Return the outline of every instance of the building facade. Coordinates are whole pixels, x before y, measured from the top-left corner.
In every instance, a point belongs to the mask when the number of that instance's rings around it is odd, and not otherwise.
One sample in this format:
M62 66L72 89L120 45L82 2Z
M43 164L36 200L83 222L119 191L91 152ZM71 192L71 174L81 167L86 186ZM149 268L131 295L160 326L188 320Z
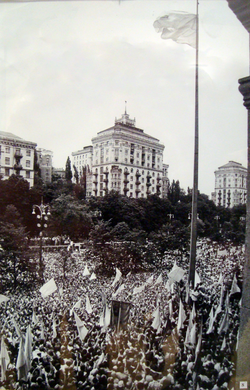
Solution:
M130 119L125 109L125 112L120 119L115 119L114 126L99 132L92 140L92 145L84 148L80 151L72 152L73 162L77 169L87 166L86 181L86 189L87 197L91 196L103 196L112 190L116 191L123 195L135 198L141 197L145 197L151 194L157 194L162 198L163 174L163 157L164 145L160 143L158 139L154 138L135 126L135 119ZM167 175L167 166L165 165L165 174Z
M38 162L40 169L41 173L41 177L45 184L46 183L51 183L52 179L52 162L53 152L49 150L41 148L37 148L37 154Z
M239 163L233 161L229 161L228 163L218 168L215 172L215 190L212 196L214 201L217 206L222 206L231 208L240 204L246 204L247 189L246 185L247 177L247 169Z
M21 176L28 181L30 186L34 186L34 155L37 144L23 139L11 133L7 132L0 131L0 174L3 179L7 179L13 174Z

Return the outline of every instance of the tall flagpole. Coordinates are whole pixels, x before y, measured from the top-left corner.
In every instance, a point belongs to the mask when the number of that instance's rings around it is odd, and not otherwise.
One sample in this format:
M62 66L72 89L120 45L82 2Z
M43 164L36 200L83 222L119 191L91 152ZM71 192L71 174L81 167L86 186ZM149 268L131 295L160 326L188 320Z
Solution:
M199 141L199 99L198 88L199 52L199 25L198 0L196 0L196 53L195 76L195 129L194 152L194 165L193 180L192 203L192 208L191 231L190 254L189 275L188 282L190 287L193 288L194 286L195 274L196 252L197 230L197 214L198 192L198 163Z

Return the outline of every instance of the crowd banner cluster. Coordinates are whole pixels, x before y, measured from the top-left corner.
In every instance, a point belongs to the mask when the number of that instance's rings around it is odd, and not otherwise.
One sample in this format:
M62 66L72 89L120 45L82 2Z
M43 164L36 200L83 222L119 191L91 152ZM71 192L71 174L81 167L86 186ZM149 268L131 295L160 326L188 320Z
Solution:
M194 290L187 289L188 260L183 259L179 262L170 254L166 254L164 264L153 272L145 272L123 275L119 269L114 267L114 277L98 275L98 260L88 252L84 254L76 251L71 254L74 259L74 267L68 272L66 281L64 280L54 254L46 254L45 275L46 283L42 286L34 286L33 291L0 294L1 328L1 349L0 353L1 385L9 389L71 389L113 389L119 388L128 389L191 389L195 388L230 389L230 380L233 376L235 368L234 355L237 348L237 341L242 280L241 276L244 254L242 247L228 248L218 246L216 252L209 241L202 240L199 247Z

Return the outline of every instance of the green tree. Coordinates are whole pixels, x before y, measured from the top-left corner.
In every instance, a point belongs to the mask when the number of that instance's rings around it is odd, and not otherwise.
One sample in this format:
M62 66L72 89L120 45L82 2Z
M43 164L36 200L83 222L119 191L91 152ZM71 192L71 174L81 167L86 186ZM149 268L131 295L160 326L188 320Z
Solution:
M74 173L74 177L76 181L77 185L79 182L79 173L75 165L73 165Z
M65 179L70 182L71 182L73 176L71 168L71 162L69 157L68 157L66 162L65 171Z
M11 288L16 289L18 285L28 286L34 278L36 270L35 264L30 259L28 254L29 252L26 228L22 224L20 216L15 206L11 205L7 205L6 211L0 224L1 249L0 256L0 263L1 283L2 289L7 288Z
M67 235L73 240L79 240L88 237L90 231L93 223L91 214L87 205L82 201L80 201L71 195L62 194L51 203L51 211L50 228L51 234L58 235Z

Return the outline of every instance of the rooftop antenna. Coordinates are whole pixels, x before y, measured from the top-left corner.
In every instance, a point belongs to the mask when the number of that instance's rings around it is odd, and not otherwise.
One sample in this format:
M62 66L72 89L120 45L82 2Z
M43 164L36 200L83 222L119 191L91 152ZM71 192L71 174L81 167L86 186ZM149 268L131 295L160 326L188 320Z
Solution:
M125 101L125 116L127 113L127 101Z

